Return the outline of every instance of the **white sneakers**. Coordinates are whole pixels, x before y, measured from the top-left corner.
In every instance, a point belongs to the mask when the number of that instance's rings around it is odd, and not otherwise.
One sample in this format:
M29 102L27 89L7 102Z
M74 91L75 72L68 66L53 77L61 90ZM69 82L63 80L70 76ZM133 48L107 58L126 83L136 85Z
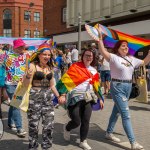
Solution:
M63 135L65 140L68 141L70 141L70 131L67 131L66 128L66 123L63 127L63 131L64 131Z
M135 142L131 144L131 150L139 150L143 149L143 146L136 142Z
M79 146L85 150L92 150L92 149L88 144L86 140L85 139L82 143L81 141Z
M119 143L121 140L113 135L112 133L108 133L106 132L105 138L114 142Z

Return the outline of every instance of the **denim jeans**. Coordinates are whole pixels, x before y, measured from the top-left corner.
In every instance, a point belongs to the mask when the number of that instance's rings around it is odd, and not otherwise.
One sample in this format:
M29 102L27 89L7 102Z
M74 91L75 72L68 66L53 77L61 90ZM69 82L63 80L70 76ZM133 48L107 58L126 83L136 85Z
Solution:
M11 106L10 106L8 114L8 125L10 125L15 124L15 125L17 129L18 130L22 128L22 119L21 115L20 110L15 107ZM16 85L6 85L6 89L8 96L10 99L11 100L15 91L16 87Z
M130 95L132 84L130 83L113 82L111 82L111 83L111 88L110 86L111 92L111 93L114 103L115 103L113 108L112 113L110 117L109 122L107 129L108 134L109 133L112 133L114 129L116 123L119 116L120 115L121 115L123 127L128 138L131 144L132 143L136 140L135 139L132 127L130 115L129 111L128 100Z

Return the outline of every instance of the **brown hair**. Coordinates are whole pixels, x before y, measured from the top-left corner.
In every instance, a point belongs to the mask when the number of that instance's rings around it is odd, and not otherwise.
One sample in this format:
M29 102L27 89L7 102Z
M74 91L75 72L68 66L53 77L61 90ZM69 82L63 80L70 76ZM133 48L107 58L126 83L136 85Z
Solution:
M91 66L95 66L96 61L95 63L96 59L96 54L93 50L89 49L85 49L82 54L81 56L81 60L83 63L83 57L86 51L92 52L93 56L93 61L91 62Z
M118 50L121 45L123 42L127 43L128 46L128 41L124 40L120 40L118 41L117 41L113 49L112 49L114 54L118 55ZM129 54L130 53L126 54L129 55Z

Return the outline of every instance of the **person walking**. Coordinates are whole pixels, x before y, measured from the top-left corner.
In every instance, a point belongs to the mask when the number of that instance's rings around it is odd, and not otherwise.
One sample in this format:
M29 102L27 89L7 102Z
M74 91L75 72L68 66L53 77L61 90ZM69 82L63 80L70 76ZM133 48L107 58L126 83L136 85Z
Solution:
M28 72L27 73L24 78L23 82L25 86L27 86L32 83L32 87L30 91L29 104L28 113L27 111L28 116L29 134L29 150L34 150L38 148L38 127L40 119L41 117L42 119L42 127L43 125L42 134L42 145L41 143L42 150L49 150L52 146L52 136L54 125L54 115L53 100L52 102L53 97L52 92L56 96L59 102L62 103L63 99L61 102L61 97L55 87L55 80L53 74L53 65L51 56L50 47L47 43L43 43L45 44L40 45L37 51L37 52L32 55L31 56L31 61Z
M6 71L6 79L5 83L6 91L10 100L11 100L16 88L19 81L22 80L24 73L25 75L26 65L26 58L30 56L29 55L28 52L24 53L25 45L26 45L22 39L17 39L13 41L13 50L11 51L5 51L3 55L5 55L5 57L3 60L2 64L5 65ZM26 132L22 127L22 119L21 115L20 110L12 106L9 107L8 118L8 127L12 130L17 130L17 135L20 137L25 137L26 133ZM1 57L2 53L0 56Z
M110 66L108 60L107 62L103 56L102 55L100 62L101 65L100 70L100 74L102 83L102 87L104 87L104 94L108 95L110 88L110 82L111 78L110 73Z
M99 51L104 58L108 61L110 65L111 75L111 84L110 88L112 97L114 102L112 113L110 117L109 122L106 133L106 138L113 141L118 142L120 142L120 139L114 136L113 133L115 125L118 119L119 113L121 116L122 120L122 124L126 134L130 142L132 150L138 150L143 149L143 146L136 142L131 122L131 117L129 111L128 100L131 92L132 84L132 76L135 68L139 67L141 65L145 65L149 63L150 59L150 50L147 56L142 60L136 58L130 55L129 54L128 42L125 40L121 40L117 42L116 43L113 49L113 53L109 53L104 47L102 36L100 29L98 30L99 36L99 40L98 44L99 48Z
M66 106L71 120L65 125L64 126L64 139L68 141L70 141L70 134L71 130L76 128L80 125L80 147L87 150L91 150L92 149L87 142L87 137L89 129L89 125L92 111L92 107L94 96L97 100L97 96L101 99L100 100L100 105L102 109L104 105L102 100L101 97L100 93L96 92L97 95L95 96L95 88L97 87L97 91L99 89L98 86L94 86L95 84L95 80L99 85L99 76L96 69L92 66L94 66L95 58L94 52L88 49L83 52L83 53L81 57L81 62L77 62L72 64L66 73L62 78L57 84L56 86L59 92L63 95L67 94ZM66 85L67 89L70 89L70 92L66 92L64 85ZM71 81L75 81L72 84Z
M71 59L72 63L73 63L77 62L79 58L77 57L79 57L79 53L77 49L76 50L76 45L73 45L71 53Z

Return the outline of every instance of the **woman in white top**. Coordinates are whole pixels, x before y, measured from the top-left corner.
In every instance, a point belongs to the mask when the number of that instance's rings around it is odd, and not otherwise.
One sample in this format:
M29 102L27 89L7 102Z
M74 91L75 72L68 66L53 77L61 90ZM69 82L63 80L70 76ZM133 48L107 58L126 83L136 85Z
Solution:
M114 136L113 133L114 128L118 118L119 114L121 115L123 127L129 140L131 144L131 149L138 150L144 148L140 144L136 142L134 134L132 127L130 114L129 111L128 100L131 92L132 84L132 75L134 71L134 68L138 67L143 64L147 65L150 60L150 50L149 52L145 59L143 60L138 59L130 55L129 54L128 42L124 40L120 41L117 42L113 48L114 54L108 52L104 47L102 36L102 35L99 29L98 31L99 35L99 40L98 44L99 48L99 51L110 64L111 76L111 86L110 88L112 97L114 102L114 106L110 117L109 122L106 133L106 138L113 141L118 142L120 142L120 139Z

